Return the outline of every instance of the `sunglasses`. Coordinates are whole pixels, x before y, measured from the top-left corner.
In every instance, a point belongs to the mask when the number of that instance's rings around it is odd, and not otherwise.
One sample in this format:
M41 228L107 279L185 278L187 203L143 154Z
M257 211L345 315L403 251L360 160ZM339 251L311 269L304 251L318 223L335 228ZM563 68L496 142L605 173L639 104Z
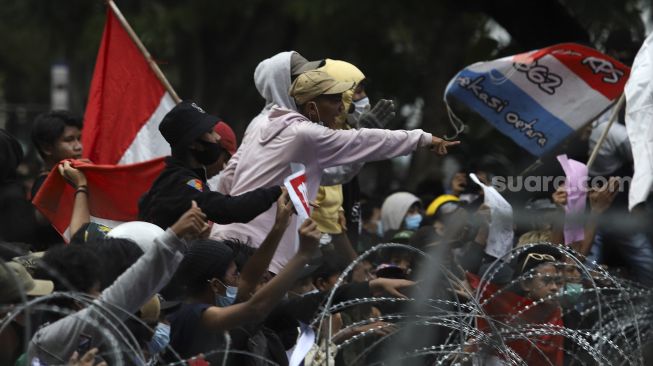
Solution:
M533 259L537 261L539 261L556 262L556 258L549 254L533 253L529 253L526 258L522 266L521 271L523 273L524 269L530 260Z
M555 283L556 285L561 286L562 286L565 282L563 277L559 275L538 275L537 278L541 280L545 286L547 286Z

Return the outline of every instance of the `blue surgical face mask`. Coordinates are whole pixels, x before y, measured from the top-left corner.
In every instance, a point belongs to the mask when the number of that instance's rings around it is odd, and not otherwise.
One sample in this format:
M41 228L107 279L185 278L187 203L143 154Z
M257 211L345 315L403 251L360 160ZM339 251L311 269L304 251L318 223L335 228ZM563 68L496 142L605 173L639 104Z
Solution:
M225 307L233 305L237 296L238 288L233 286L229 286L225 285L221 280L216 279L221 285L225 287L226 291L225 290L225 295L223 295L216 293L215 300L216 306Z
M419 227L421 223L422 219L422 215L418 213L406 216L404 221L405 227L406 229L411 230L417 230Z
M229 298L233 299L234 302L235 300L238 292L238 288L233 286L226 286L226 296Z
M169 344L170 338L170 325L163 323L158 323L155 329L154 335L148 345L150 354L155 355L163 351L165 347Z

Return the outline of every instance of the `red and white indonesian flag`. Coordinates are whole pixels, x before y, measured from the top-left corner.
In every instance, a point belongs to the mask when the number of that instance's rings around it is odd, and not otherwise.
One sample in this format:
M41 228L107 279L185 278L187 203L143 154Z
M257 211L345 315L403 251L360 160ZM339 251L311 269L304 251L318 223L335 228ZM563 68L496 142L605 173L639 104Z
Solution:
M625 87L626 105L625 121L628 137L631 143L634 162L634 173L629 192L629 209L631 210L639 204L646 201L653 187L653 81L653 33L647 37L635 58L632 68L631 77Z
M136 164L120 165L98 165L90 164L79 161L73 161L72 166L82 171L87 179L90 215L91 221L112 228L124 222L137 220L138 214L138 200L151 186L160 173L164 166L164 158L160 158ZM52 224L59 233L68 241L74 233L70 233L69 228L73 208L75 189L60 175L55 166L32 202L37 208Z
M298 223L301 223L310 217L310 208L307 191L305 170L301 170L285 178L284 185L295 208L299 219Z
M125 164L134 163L169 155L171 149L158 130L158 126L166 113L175 106L175 102L151 69L144 57L110 9L108 9L105 26L94 72L85 113L82 140L84 148L84 156L97 164Z

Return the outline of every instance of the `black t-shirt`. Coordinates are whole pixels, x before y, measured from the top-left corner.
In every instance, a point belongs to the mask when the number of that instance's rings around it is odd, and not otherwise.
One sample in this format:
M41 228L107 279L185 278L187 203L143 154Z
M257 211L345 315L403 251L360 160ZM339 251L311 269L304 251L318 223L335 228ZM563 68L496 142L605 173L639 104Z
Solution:
M26 191L19 182L11 182L0 185L0 207L3 207L0 211L0 241L10 242L33 243L36 239L34 229L36 225L33 205L26 199Z
M33 200L36 195L47 178L48 177L48 173L43 173L36 178L33 183L30 193L31 194L30 199Z
M359 236L362 230L361 214L360 189L358 177L354 177L350 182L342 185L343 197L343 209L345 213L347 228L347 236L351 243L355 245L359 240Z
M34 228L33 226L34 236L34 240L31 242L33 251L44 251L54 244L58 244L63 243L63 239L60 235L49 222L42 222L36 221ZM48 172L38 176L33 183L31 191L31 199L32 201L41 188L48 176ZM37 211L35 207L32 207L33 211Z
M170 346L182 357L186 359L196 356L201 353L204 353L205 359L213 365L220 365L224 354L218 352L214 353L211 351L216 351L223 350L225 345L224 335L222 333L209 330L202 326L201 319L203 312L212 305L197 303L186 303L181 306L179 310L168 317L171 329L170 334ZM174 357L167 355L166 360L170 362L175 361Z
M274 331L279 337L287 350L294 346L298 333L299 322L310 324L318 314L318 312L326 302L330 291L323 291L288 300L283 301L275 307L266 319L264 323L266 327ZM370 289L368 281L361 283L353 283L340 286L335 292L332 305L345 301L357 298L371 297Z

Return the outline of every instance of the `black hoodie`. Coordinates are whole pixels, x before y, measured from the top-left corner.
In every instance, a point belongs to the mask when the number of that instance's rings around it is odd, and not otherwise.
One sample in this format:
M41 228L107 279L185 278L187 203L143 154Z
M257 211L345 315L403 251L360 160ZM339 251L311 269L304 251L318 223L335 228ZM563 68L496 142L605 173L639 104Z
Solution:
M0 241L13 242L33 243L35 241L34 230L36 223L33 206L27 199L27 195L24 187L17 178L16 170L23 158L23 153L20 145L18 141L4 130L0 128L0 207L3 207L0 211Z

